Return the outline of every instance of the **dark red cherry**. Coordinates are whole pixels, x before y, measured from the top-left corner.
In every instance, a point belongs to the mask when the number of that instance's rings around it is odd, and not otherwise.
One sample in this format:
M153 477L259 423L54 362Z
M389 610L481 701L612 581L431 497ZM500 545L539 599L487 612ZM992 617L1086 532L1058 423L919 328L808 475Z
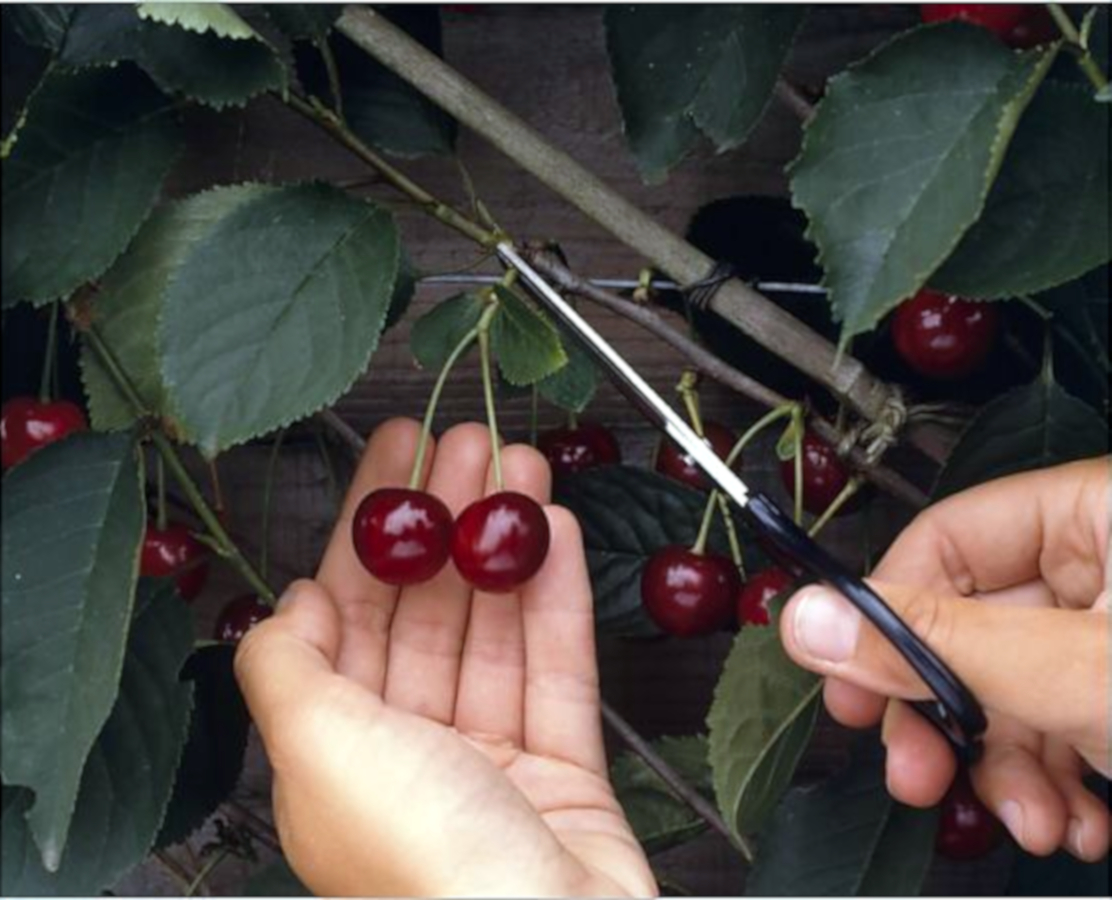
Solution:
M952 20L956 19L980 26L991 31L1013 48L1028 48L1057 39L1059 32L1044 4L922 4L920 8L922 20L928 23Z
M766 626L772 624L768 606L772 600L792 587L795 580L789 573L778 567L773 567L754 574L745 582L737 596L737 619L742 626L749 625Z
M170 524L164 529L159 529L154 522L148 521L141 551L140 573L145 576L162 578L174 577L180 596L187 601L193 600L203 589L209 572L207 548L182 524Z
M936 848L939 854L954 860L971 860L985 856L999 845L1004 833L1001 824L984 805L975 793L966 772L961 769L941 805L940 817L936 839Z
M710 634L727 626L732 618L740 581L736 566L728 558L712 555L700 555L685 547L669 546L654 553L643 570L641 588L643 606L651 619L664 631L672 636L687 637Z
M538 448L548 460L556 477L570 475L601 466L620 464L622 457L620 446L610 430L598 423L582 423L578 427L556 429L541 435L538 441Z
M994 347L999 327L999 313L994 303L974 302L930 290L924 289L898 307L892 321L893 342L898 353L911 368L922 376L938 381L950 381L967 377L981 367Z
M655 471L699 490L710 490L711 484L691 455L683 450L672 441L665 440L660 443L655 462ZM725 426L714 422L705 422L704 427L704 436L706 441L719 457L724 459L728 457L737 440L735 433ZM735 468L741 468L741 459L735 462Z
M803 506L811 513L821 515L839 495L849 482L850 474L833 447L811 432L805 432L802 441L803 469ZM795 486L795 458L781 461L781 474L783 482L790 495L794 496Z
M352 534L355 550L364 567L376 578L385 583L398 586L418 584L432 579L445 567L449 556L453 516L441 500L427 493L411 489L385 488L371 493L362 500L353 519Z
M465 509L456 521L452 536L451 555L459 574L475 588L490 593L510 593L531 579L541 567L547 556L551 540L549 524L543 509L531 498L515 492L502 492L477 501Z
M41 447L62 439L72 433L86 430L88 426L84 413L76 404L65 400L44 402L32 397L15 397L4 403L0 416L0 460L4 469L17 465Z
M237 597L228 602L219 614L214 631L214 639L230 643L238 643L256 625L273 615L273 609L253 594L245 594Z

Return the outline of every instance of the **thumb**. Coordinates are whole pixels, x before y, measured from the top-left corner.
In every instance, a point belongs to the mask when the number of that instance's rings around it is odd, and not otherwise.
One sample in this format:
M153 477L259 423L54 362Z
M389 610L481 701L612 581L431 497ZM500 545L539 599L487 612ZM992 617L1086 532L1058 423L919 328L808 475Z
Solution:
M236 676L254 721L268 747L290 732L302 713L323 695L322 687L336 678L335 667L339 652L341 632L339 614L331 599L320 585L310 580L301 580L291 583L278 602L275 615L252 628L240 643L235 660Z
M926 591L912 587L871 582L905 623L950 667L988 710L1007 714L1040 731L1068 735L1090 734L1103 723L1109 701L1109 616L1093 611L1016 607ZM821 584L800 589L785 608L780 620L785 649L798 664L823 675L834 676L884 696L909 700L929 698L929 690L891 643L840 594Z

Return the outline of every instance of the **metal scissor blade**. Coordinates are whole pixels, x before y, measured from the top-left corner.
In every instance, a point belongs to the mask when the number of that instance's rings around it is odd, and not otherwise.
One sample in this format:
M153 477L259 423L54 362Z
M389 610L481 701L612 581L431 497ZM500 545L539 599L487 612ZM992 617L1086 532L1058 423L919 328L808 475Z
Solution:
M525 261L511 244L503 242L497 246L497 252L503 261L518 272L529 288L559 320L577 336L581 342L611 374L616 385L643 414L694 459L718 489L743 508L748 504L750 491L747 486L714 452L709 446L629 364L542 276Z

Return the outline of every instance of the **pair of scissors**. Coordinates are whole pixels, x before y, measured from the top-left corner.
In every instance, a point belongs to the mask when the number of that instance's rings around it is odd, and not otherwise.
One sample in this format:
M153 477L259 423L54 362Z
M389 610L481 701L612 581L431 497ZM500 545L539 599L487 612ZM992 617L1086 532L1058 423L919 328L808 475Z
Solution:
M960 758L971 762L980 753L980 738L987 724L982 707L964 684L867 583L837 561L764 494L750 489L741 479L604 338L522 257L510 242L499 243L496 251L504 264L517 271L524 285L595 357L622 392L644 416L695 460L718 489L735 503L755 529L769 538L785 555L805 571L839 590L887 638L931 690L934 699L912 702L913 706L942 732Z

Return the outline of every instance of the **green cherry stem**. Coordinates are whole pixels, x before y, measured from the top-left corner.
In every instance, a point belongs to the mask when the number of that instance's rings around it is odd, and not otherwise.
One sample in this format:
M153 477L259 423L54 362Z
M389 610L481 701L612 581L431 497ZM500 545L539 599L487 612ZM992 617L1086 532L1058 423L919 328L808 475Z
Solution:
M39 400L44 403L48 402L53 399L52 383L57 353L59 302L55 302L51 304L44 361L41 373L39 395Z
M418 490L421 485L428 445L435 416L440 399L449 376L454 367L479 336L479 327L477 326L464 336L451 353L442 368L429 399L422 425L422 430L409 483L410 490Z
M491 442L492 465L496 490L500 492L504 490L504 481L501 460L501 450L494 395L490 342L490 324L499 307L493 302L484 313L478 327L478 338L480 347L483 390Z
M1093 56L1075 25L1061 4L1055 3L1047 3L1048 10L1066 41L1074 50L1078 66L1098 91L1103 91L1108 85L1108 79Z
M153 429L150 438L196 513L214 540L218 550L265 602L272 606L277 602L275 593L244 556L209 505L197 484L184 465L173 442L159 429ZM126 399L139 419L148 421L153 418L134 385L110 348L93 325L84 330L85 338L99 358L110 378Z
M801 525L803 518L803 446L804 426L801 409L797 407L791 412L794 426L794 507L793 511L795 523Z
M717 504L712 497L706 508L695 543L691 549L694 554L701 556L705 554L707 546L715 512L717 508Z
M797 405L793 402L776 408L768 413L751 426L740 438L731 450L726 460L727 465L731 466L735 465L745 448L764 430L779 419L792 415Z
M851 498L857 494L863 483L863 479L856 475L851 478L843 489L822 514L812 525L808 531L808 535L814 539L823 529L837 514Z
M743 550L736 526L729 504L728 498L716 490L712 495L712 502L716 499L725 528L732 558L743 579L747 576Z
M338 67L327 36L316 41L316 46L325 67L330 93L333 104L333 110L340 121L345 122L341 84Z

